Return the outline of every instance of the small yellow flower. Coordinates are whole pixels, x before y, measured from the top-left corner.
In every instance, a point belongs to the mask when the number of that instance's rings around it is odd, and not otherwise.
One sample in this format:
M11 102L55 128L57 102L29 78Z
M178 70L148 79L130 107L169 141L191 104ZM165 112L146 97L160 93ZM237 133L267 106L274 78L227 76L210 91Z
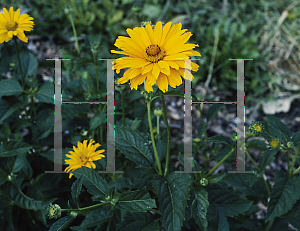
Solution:
M252 122L249 128L252 134L257 137L258 136L263 132L264 128L263 124L259 121L257 122Z
M280 140L276 138L274 138L270 140L269 143L270 147L275 150L278 150L280 146Z
M146 91L148 92L153 90L152 86L156 83L161 91L166 92L169 85L174 88L182 84L182 80L181 77L192 81L194 77L190 71L198 71L198 64L191 62L191 65L186 67L184 59L188 59L192 56L201 56L199 52L192 50L199 45L186 43L192 35L189 31L186 34L186 29L182 29L182 24L180 23L172 25L170 21L163 26L162 27L162 22L159 21L153 26L148 23L142 25L146 25L144 26L126 30L130 37L120 36L117 39L114 45L122 51L111 50L110 52L129 56L127 57L120 58L114 61L114 68L118 74L121 69L128 68L125 72L122 78L118 79L118 83L123 84L130 81L131 89L137 89L137 87L143 83Z
M101 153L105 152L105 150L101 150L95 151L97 148L101 146L101 145L97 143L95 145L91 145L95 142L91 139L88 146L87 145L87 140L84 140L83 143L78 142L78 148L73 147L74 152L70 151L66 156L70 158L70 159L65 160L65 163L70 165L63 171L72 171L81 167L84 166L91 168L96 168L96 165L92 162L98 160L105 156ZM71 178L73 174L71 173L70 172L69 178Z
M153 128L152 130L154 134L155 133L157 132L157 128Z
M200 142L201 141L200 138L194 138L193 141L196 142Z
M48 204L47 211L47 215L49 218L50 219L54 218L56 219L60 217L61 215L61 207L57 204L52 205L52 204L51 202L49 206Z
M13 7L10 7L9 12L8 12L6 8L3 8L3 13L0 13L0 43L7 42L13 38L13 36L17 36L21 41L28 42L28 38L25 36L24 31L31 31L34 24L32 20L34 19L27 14L18 15L20 14L20 9L19 9L15 12L13 11Z

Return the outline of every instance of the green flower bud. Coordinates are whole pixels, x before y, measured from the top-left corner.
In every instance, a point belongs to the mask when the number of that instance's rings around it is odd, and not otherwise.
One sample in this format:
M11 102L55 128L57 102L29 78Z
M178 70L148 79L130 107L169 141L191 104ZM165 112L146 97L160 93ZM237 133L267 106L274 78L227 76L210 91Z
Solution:
M126 86L124 85L126 84L121 84L117 82L115 82L115 90L116 90L120 92L124 90Z
M294 147L294 143L292 142L287 142L287 147L289 148L293 148Z
M275 150L279 150L280 146L280 144L281 144L279 139L275 138L271 139L269 142L269 146L270 144L271 149Z
M200 184L203 186L207 186L209 182L208 181L206 178L202 178L200 181Z
M163 112L161 108L155 108L154 110L154 114L155 116L159 116L163 115Z
M47 211L47 215L49 218L50 219L54 218L56 219L61 217L61 207L57 204L52 205L52 204L51 202L49 206L48 204Z

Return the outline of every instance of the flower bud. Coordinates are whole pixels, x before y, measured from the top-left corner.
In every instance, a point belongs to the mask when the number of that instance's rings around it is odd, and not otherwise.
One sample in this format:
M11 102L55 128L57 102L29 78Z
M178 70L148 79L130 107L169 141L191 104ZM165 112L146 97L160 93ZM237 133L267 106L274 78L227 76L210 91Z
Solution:
M276 138L271 139L269 142L269 146L270 144L271 149L275 150L279 150L280 146L280 140Z
M253 136L257 137L263 132L264 128L263 124L259 121L257 122L252 122L249 128L249 129L251 132Z
M294 147L294 143L292 142L287 142L287 147L289 148L293 148Z
M163 115L163 112L161 108L155 108L154 110L154 114L155 116L159 116Z
M200 181L200 184L203 186L207 186L208 184L208 180L206 178L202 178Z

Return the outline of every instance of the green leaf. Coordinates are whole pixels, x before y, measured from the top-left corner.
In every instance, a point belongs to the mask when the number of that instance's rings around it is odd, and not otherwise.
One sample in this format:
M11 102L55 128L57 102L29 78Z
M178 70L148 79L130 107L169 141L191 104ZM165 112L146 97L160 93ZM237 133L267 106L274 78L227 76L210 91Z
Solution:
M202 228L200 229L206 231L207 229L208 224L206 218L207 208L209 207L208 196L207 192L206 191L203 187L201 187L195 190L195 197L190 207L192 216L195 220L197 224Z
M108 189L107 186L107 182L94 170L90 168L84 166L82 167L77 169L71 172L77 177L75 178L80 178L78 177L83 176L83 183L84 185L87 189L90 194L97 196L107 196Z
M254 149L265 150L267 149L267 145L265 141L263 140L255 139L253 139L249 141L246 144L246 148L248 149L252 148Z
M22 51L20 54L21 65L23 73L24 78L26 79L31 75L35 77L36 77L38 65L37 58L31 52L27 51ZM19 66L18 64L16 67L15 74L15 76L20 75Z
M213 119L219 111L224 105L220 104L215 104L211 106L210 105L210 109L209 107L206 117L207 121L207 123Z
M162 215L162 226L168 231L176 231L181 230L183 223L184 216L188 198L188 193L191 183L191 176L187 174L177 173L173 172L165 178L161 176L156 177L153 182L153 186L156 190L158 194L159 204L160 202L160 208Z
M242 214L248 210L253 202L245 199L231 190L222 187L216 184L210 184L205 188L208 192L209 205L210 204L215 204L224 212L225 216L229 216L231 217L235 216L239 214ZM237 174L230 174L233 175L239 175Z
M115 206L120 209L126 210L132 212L147 212L148 209L152 208L156 208L156 206L155 199L151 199L149 192L145 189L140 189L142 190L130 191L124 191L120 196L118 201Z
M73 226L69 228L72 230L77 231L85 231L87 230L79 226Z
M7 175L1 167L0 170L0 185L1 185L5 183L7 179Z
M73 201L76 203L78 209L79 205L78 207L78 202L79 196L81 192L83 179L83 176L80 176L72 185L71 189L71 193Z
M39 99L39 102L49 103L50 104L54 104L54 84L49 82L46 82L40 87L35 96L38 101Z
M27 160L26 161L26 156L25 154L21 154L19 155L18 155L8 159L7 162L7 166L9 170L10 173L15 173L21 170L22 170L23 167Z
M0 81L0 99L3 95L4 96L18 95L22 93L22 88L19 82L15 79L5 79Z
M20 103L13 104L3 115L0 119L0 124L7 118L12 115L15 111L23 107L23 103L19 102Z
M116 148L120 150L126 157L136 163L138 167L153 167L154 163L155 162L153 153L150 148L149 145L148 137L147 135L143 135L137 131L127 127L116 126L115 131L115 138Z
M90 228L98 225L108 221L112 218L113 214L113 211L108 207L105 207L95 210L87 215L85 219L82 221L81 226L81 227L86 228Z
M285 172L279 171L275 171L274 185L270 196L270 200L268 206L266 218L265 222L287 213L293 206L300 196L300 179L297 177L287 178L287 174Z
M28 143L16 141L9 141L11 142L1 144L0 147L0 158L3 157L12 157L18 155L27 153L32 147Z
M292 142L295 144L293 145L299 147L300 145L300 131L299 131L295 133L294 134L292 138Z
M278 131L282 133L283 137L284 136L286 140L289 140L291 136L290 130L288 129L287 125L284 124L279 118L272 116L266 116L268 117L264 117L264 120L268 122L266 123L273 125Z
M223 211L217 205L213 205L217 208L215 210L216 215L212 223L211 223L209 231L211 230L222 231L228 231L229 229L229 224L225 215Z
M74 218L72 217L67 216L62 218L61 218L54 223L53 224L50 228L49 231L61 231L65 229L68 225Z
M97 115L90 120L90 130L94 130L95 129L99 126L105 123L106 123L106 114L99 114Z
M260 159L259 160L259 164L262 170L263 171L267 165L268 165L275 160L275 156L277 152L276 150L265 150L261 155Z
M209 181L209 183L216 183L222 180L227 174L228 173L222 172L214 175L212 175L207 178Z
M139 231L154 231L161 230L159 223L159 219L155 220L154 219L152 215L147 213L128 213L125 217L118 225L117 231L126 231L130 230Z
M201 122L201 123L198 124L197 128L198 138L202 139L200 138L202 138L202 135L206 127L206 125L205 124Z
M234 148L236 148L236 143L232 140L229 138L222 135L216 135L211 137L210 137L205 140L207 142L217 143L221 143L229 145Z
M6 189L7 196L11 198L14 202L15 204L24 209L30 210L34 210L36 211L40 209L42 210L46 208L50 203L56 200L56 198L46 201L39 201L29 197L24 194L20 189L13 185L12 185Z

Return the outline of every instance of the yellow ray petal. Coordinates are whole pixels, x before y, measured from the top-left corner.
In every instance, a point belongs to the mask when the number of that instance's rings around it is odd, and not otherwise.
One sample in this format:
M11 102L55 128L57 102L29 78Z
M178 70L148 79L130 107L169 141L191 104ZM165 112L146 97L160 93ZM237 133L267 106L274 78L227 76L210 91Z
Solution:
M10 21L10 16L6 8L3 8L3 12L6 22L10 22L11 20Z
M147 75L145 74L143 75L141 74L131 79L130 78L130 83L131 89L135 88L133 89L137 90L137 87L143 83Z
M179 71L180 75L185 79L192 81L194 78L192 74L189 70L180 68Z
M158 86L161 91L166 92L168 89L168 79L166 75L161 73L160 73L157 79L157 81L156 81Z
M147 24L146 27L146 31L150 39L151 43L152 45L154 40L153 39L154 35L152 27L150 24Z
M168 79L169 85L174 88L175 88L180 85L182 84L182 79L178 71L172 68L170 70L170 75L166 77L168 77Z
M14 19L13 19L16 23L18 21L20 12L20 9L18 9L14 14Z
M157 63L153 63L153 67L152 72L153 76L155 79L156 80L157 79L160 72L160 68L158 64Z
M13 7L10 7L9 12L10 21L13 21L14 17L14 14Z
M157 44L160 46L163 44L164 44L164 42L169 31L172 24L173 23L169 22L165 24L163 28L161 41Z
M162 34L162 25L161 21L158 21L155 26L154 32L153 43L155 44L159 44L161 40Z
M166 71L166 75L169 75L170 73L170 68L169 64L165 61L162 60L158 62L158 64L160 67L165 69Z

